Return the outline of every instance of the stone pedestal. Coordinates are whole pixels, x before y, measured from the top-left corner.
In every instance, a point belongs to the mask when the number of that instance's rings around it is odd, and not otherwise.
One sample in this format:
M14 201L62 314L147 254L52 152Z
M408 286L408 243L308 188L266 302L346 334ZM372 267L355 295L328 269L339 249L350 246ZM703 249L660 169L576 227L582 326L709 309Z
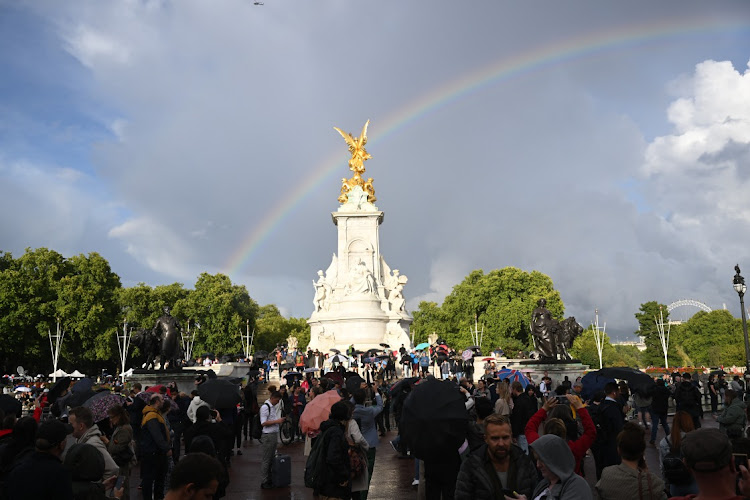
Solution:
M135 370L131 376L127 377L127 381L131 383L137 382L141 384L144 390L148 387L156 385L166 385L172 381L176 382L179 391L189 394L195 387L194 380L199 372L194 370Z
M333 222L338 228L338 254L334 254L326 272L318 271L318 279L315 284L314 310L308 322L311 328L310 348L326 352L334 347L343 351L353 343L357 349L365 350L385 342L394 349L410 344L409 329L412 319L406 310L402 290L408 279L396 270L391 271L379 251L379 226L383 220L384 213L367 200L367 195L358 185L348 192L348 200L332 213Z
M581 364L579 360L562 361L564 360L554 361L524 360L511 359L499 361L500 364L510 369L514 369L519 370L525 374L530 374L535 384L539 385L543 376L546 374L552 379L554 388L563 381L566 375L572 384L578 376L583 376L585 372L589 370L589 366Z

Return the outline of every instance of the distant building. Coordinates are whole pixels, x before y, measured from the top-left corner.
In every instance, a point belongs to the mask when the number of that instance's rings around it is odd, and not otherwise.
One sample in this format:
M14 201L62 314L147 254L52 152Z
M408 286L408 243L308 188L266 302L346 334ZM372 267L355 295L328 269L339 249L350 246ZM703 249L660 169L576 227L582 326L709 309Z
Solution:
M641 336L638 341L627 341L613 342L612 345L634 346L640 351L646 351L645 338Z

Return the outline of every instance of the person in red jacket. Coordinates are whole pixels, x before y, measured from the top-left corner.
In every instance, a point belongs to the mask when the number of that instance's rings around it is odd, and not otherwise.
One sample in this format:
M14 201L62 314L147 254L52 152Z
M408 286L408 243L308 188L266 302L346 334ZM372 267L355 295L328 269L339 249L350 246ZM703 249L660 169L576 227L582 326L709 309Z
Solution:
M586 408L576 395L565 395L573 409L580 418L585 432L576 440L568 440L566 436L566 425L559 419L551 419L545 422L549 410L557 404L557 399L553 397L546 400L542 408L535 413L526 425L524 433L529 445L539 438L538 430L543 421L545 434L554 434L566 440L575 458L575 472L580 475L583 461L587 451L595 441L596 435L596 428Z

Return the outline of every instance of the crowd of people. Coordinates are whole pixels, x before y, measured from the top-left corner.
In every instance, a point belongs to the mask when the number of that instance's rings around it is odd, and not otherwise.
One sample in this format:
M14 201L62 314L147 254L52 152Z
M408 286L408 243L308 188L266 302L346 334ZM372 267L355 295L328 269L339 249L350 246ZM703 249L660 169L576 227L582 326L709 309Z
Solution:
M460 363L454 354L439 360L437 351L404 351L351 353L336 359L318 352L285 353L280 348L265 359L284 366L276 383L269 381L270 363L241 388L241 402L230 407L214 407L202 398L200 388L207 376L198 375L191 395L177 389L176 383L151 388L135 383L126 387L117 382L91 387L92 380L76 382L58 394L43 383L21 396L34 402L23 409L27 416L0 411L0 497L12 499L41 498L87 499L114 498L221 498L226 496L232 461L254 437L260 442L261 466L257 472L262 490L274 488L273 463L278 451L281 425L290 420L294 440L304 441L305 483L321 499L367 499L382 437L393 429L398 435L387 442L400 458L414 461L413 486L420 486L427 499L589 499L743 498L750 495L750 476L745 466L750 449L747 427L746 386L738 375L727 381L722 372L712 374L703 386L688 373L674 373L632 390L625 381L611 381L591 392L581 378L556 380L545 374L540 381L500 379L495 360L475 356ZM432 456L420 455L404 418L410 395L428 382L450 388L466 410L462 444ZM76 386L87 385L92 397L116 395L122 403L110 405L102 417L76 399ZM300 424L322 396L327 416L313 426ZM649 468L644 457L649 445L659 453L659 469ZM706 419L715 419L719 428L702 428ZM269 398L259 403L258 389L266 389ZM137 471L138 479L131 492L131 476ZM656 441L659 426L665 437Z

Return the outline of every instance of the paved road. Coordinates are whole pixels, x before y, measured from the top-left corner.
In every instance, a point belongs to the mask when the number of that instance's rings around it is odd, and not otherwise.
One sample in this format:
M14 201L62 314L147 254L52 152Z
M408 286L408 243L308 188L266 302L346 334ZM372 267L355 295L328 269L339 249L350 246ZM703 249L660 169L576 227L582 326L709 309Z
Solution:
M312 491L304 486L303 475L305 460L302 443L296 443L286 446L279 446L279 453L288 454L292 460L292 487L273 490L261 490L260 485L260 478L259 474L261 454L261 447L257 444L247 444L242 449L243 455L233 457L230 473L231 481L227 491L227 499L248 500L313 499ZM388 443L388 439L395 437L395 432L391 432L383 438L377 452L373 478L368 498L374 500L397 499L417 499L417 488L411 486L414 473L414 461L410 459L399 459ZM649 468L653 471L659 471L657 447L647 446L646 457ZM586 478L593 487L595 480L595 472L593 458L587 457L584 467ZM704 421L704 427L718 427L709 415ZM136 472L132 475L133 498L137 498L135 487L138 481ZM659 429L657 444L664 436L663 430Z

